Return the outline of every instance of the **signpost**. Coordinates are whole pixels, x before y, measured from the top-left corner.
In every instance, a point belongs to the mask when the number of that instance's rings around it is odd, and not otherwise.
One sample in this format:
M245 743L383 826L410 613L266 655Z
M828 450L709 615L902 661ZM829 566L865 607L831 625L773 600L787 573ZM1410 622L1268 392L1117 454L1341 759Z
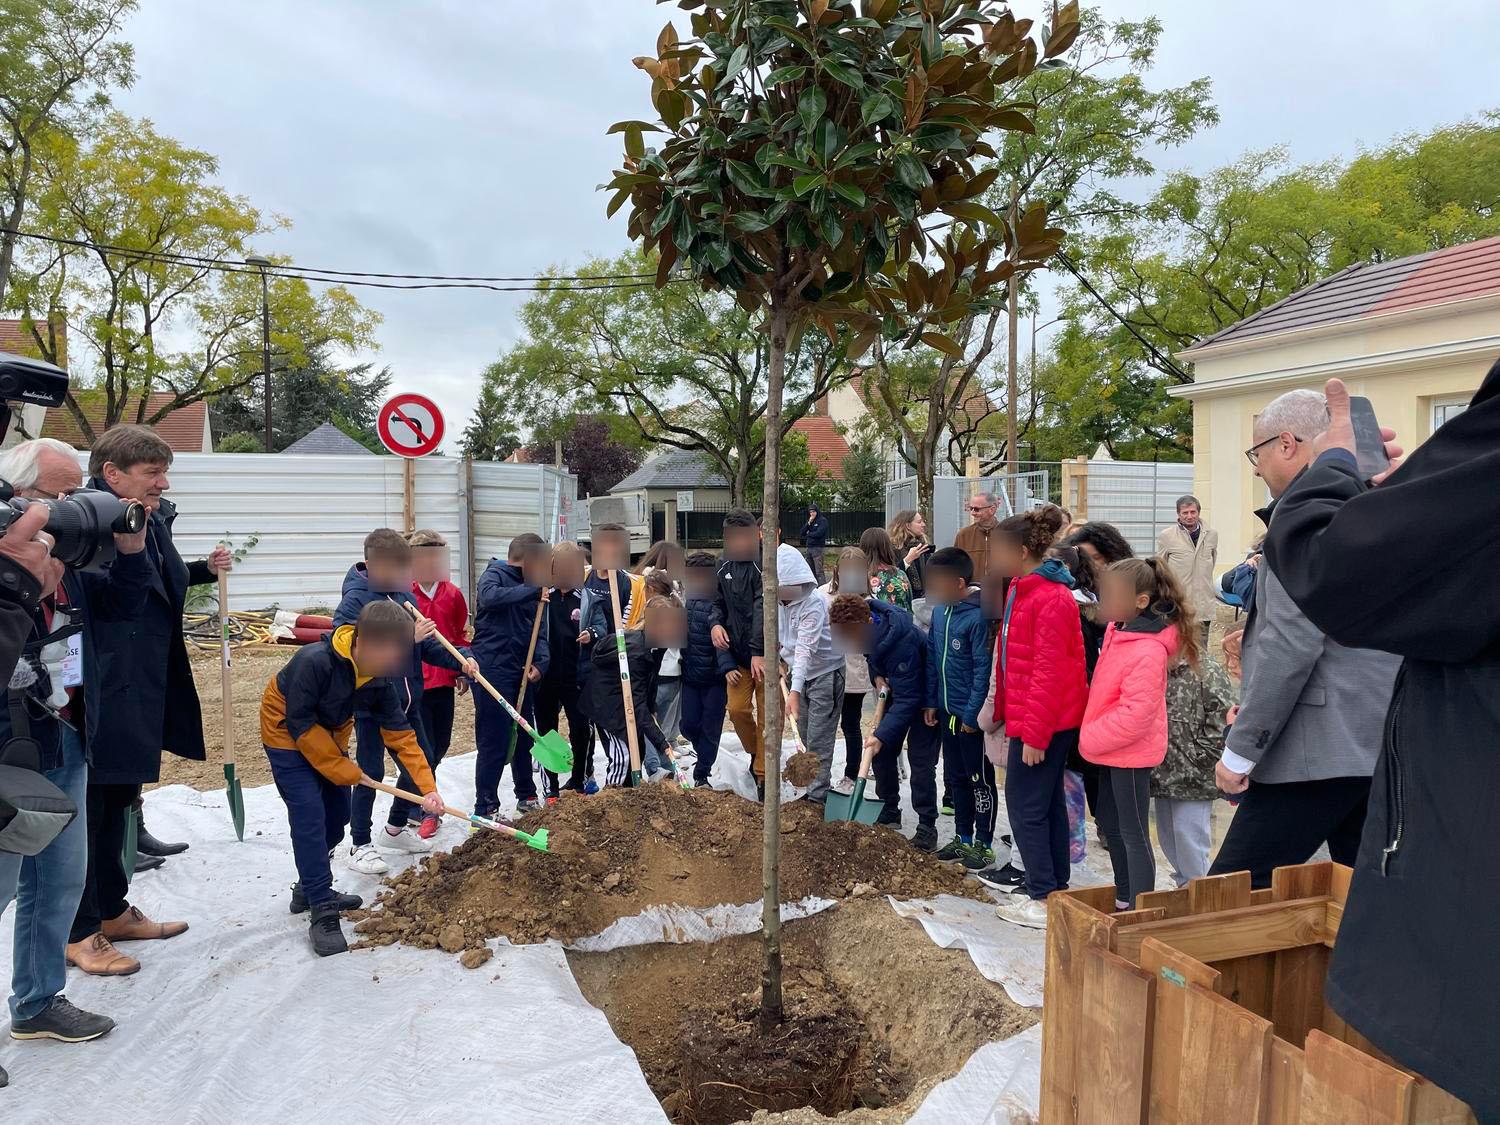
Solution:
M409 392L393 396L381 406L377 419L377 433L383 445L393 453L403 458L403 490L404 530L409 533L415 530L415 481L414 460L437 451L444 435L444 423L442 415L436 404L425 396Z

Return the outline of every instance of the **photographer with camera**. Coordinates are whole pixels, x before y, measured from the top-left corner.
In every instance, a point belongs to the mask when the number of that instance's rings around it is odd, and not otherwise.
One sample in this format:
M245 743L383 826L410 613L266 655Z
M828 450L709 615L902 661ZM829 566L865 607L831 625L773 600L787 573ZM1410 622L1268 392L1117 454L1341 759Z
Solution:
M0 511L11 521L0 541L0 598L20 567L32 597L1 602L5 624L16 618L22 626L13 649L0 641L0 664L9 670L6 706L0 707L0 763L38 772L73 806L71 819L59 814L56 821L67 825L47 842L0 831L0 911L17 898L16 945L9 1003L13 1038L80 1042L98 1038L113 1028L114 1020L75 1008L61 993L66 979L66 945L85 882L90 826L85 815L89 748L97 735L103 670L98 665L94 622L108 618L130 621L144 606L150 572L146 561L144 512L133 511L136 533L110 534L111 523L127 510L117 499L93 494L71 499L83 482L76 451L60 441L41 439L22 443L0 456L0 472L16 499Z
M124 975L138 970L139 962L114 950L113 942L171 938L187 930L187 922L155 922L127 901L128 879L121 852L128 817L134 816L142 785L159 781L162 750L199 762L206 758L201 710L184 640L182 615L189 585L209 583L233 565L231 553L220 546L205 560L186 564L172 541L176 508L164 498L173 451L159 435L145 426L117 425L94 442L89 458L90 487L137 502L146 509L145 552L150 581L143 607L133 620L96 622L101 711L109 719L91 744L92 762L88 791L89 869L68 949L68 961L94 975Z

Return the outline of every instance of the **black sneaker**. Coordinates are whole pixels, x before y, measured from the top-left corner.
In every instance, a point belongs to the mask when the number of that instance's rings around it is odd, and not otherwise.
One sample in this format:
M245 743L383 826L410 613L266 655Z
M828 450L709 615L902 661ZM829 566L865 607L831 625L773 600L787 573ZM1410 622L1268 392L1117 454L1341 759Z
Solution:
M339 912L344 912L358 909L363 906L363 899L357 895L334 891L334 904ZM294 914L306 913L309 909L309 904L299 882L292 885L291 891L290 912Z
M1008 891L1025 886L1025 875L1023 871L1008 863L1000 867L975 873L976 877L985 885L997 890Z
M919 825L911 839L912 845L918 850L929 853L934 852L937 847L937 835L935 826L927 825Z
M4 1067L0 1065L0 1088L5 1088L8 1084L8 1074Z
M893 811L883 808L876 821L876 825L898 828L901 826L901 814L899 810Z
M330 905L312 909L309 930L310 937L315 953L319 956L328 956L347 952L348 946L342 930L338 910Z
M76 1007L62 995L57 995L43 1012L29 1019L12 1021L10 1036L17 1040L49 1039L69 1043L87 1042L105 1035L117 1025L111 1018L84 1011Z

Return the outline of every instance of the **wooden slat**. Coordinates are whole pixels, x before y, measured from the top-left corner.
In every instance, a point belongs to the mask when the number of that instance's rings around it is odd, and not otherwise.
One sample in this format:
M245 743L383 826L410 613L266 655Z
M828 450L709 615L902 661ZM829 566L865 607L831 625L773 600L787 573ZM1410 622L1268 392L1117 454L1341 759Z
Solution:
M1140 950L1140 967L1156 976L1155 1019L1152 1042L1150 1080L1150 1119L1154 1125L1187 1125L1180 1108L1181 1069L1188 1029L1184 1019L1188 984L1195 984L1214 991L1221 975L1212 968L1184 955L1154 939L1146 939Z
M1276 1035L1271 1042L1271 1059L1269 1068L1266 1125L1300 1125L1302 1093L1304 1073L1304 1051Z
M1138 961L1141 941L1152 936L1198 960L1210 963L1321 942L1326 918L1327 901L1322 898L1246 907L1205 916L1199 915L1148 923L1122 929L1115 935L1114 950L1129 960Z
M1272 1024L1198 984L1189 984L1183 1013L1188 1031L1184 1044L1176 1121L1198 1125L1260 1125L1265 1116L1272 1035Z
M1102 913L1108 914L1113 912L1115 888L1109 884L1100 886L1077 888L1058 893L1065 897L1090 907Z
M1163 909L1166 918L1184 916L1190 913L1188 888L1184 887L1165 891L1143 892L1137 896L1136 909Z
M1147 1121L1154 1001L1155 975L1098 946L1084 951L1083 1013L1079 1029L1077 1119L1081 1122L1117 1122L1121 1125L1138 1125Z
M1352 868L1341 864L1332 864L1330 895L1336 902L1341 904L1346 903L1352 878Z
M1117 933L1119 927L1130 926L1150 922L1161 921L1167 917L1165 910L1159 908L1119 911L1112 916L1117 928Z
M1410 1125L1414 1103L1415 1078L1391 1067L1320 1031L1314 1030L1308 1034L1305 1051L1302 1116L1300 1125L1348 1125L1357 1121L1363 1125Z
M1260 905L1276 901L1275 895L1272 888L1260 888L1251 890L1250 905Z
M1330 861L1277 868L1272 874L1272 889L1276 901L1287 901L1298 899L1330 895L1333 865Z
M1194 880L1188 884L1190 908L1190 913L1195 915L1240 908L1249 906L1251 889L1249 872L1240 871L1218 876L1210 876Z
M1330 900L1327 905L1325 920L1324 944L1331 949L1336 941L1344 910L1344 906L1338 902Z
M1213 966L1223 974L1218 992L1231 1001L1264 1018L1271 1020L1274 977L1274 952L1213 961Z
M1074 1122L1079 1036L1083 1011L1082 1002L1085 951L1092 947L1111 948L1114 924L1111 918L1081 901L1075 892L1050 895L1049 900L1044 996L1041 1116L1046 1125L1062 1125Z
M1303 1044L1309 1031L1323 1026L1324 1006L1323 995L1329 960L1329 950L1321 944L1280 951L1275 954L1270 1016L1278 1036L1299 1047Z
M1419 1080L1414 1090L1413 1125L1476 1125L1477 1119L1473 1112L1466 1104L1440 1088L1424 1080Z

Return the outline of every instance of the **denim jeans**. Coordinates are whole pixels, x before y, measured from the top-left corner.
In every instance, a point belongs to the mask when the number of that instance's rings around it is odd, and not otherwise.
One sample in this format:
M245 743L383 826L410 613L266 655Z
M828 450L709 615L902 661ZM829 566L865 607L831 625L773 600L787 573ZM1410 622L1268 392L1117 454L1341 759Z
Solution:
M265 747L274 782L286 806L294 861L303 892L310 906L315 908L331 903L334 897L330 856L342 840L350 815L350 788L331 783L298 751Z
M84 887L87 864L86 794L88 769L79 739L73 730L63 727L63 762L44 775L73 800L79 811L73 822L39 854L30 858L0 852L0 915L14 897L16 906L10 1011L13 1020L31 1019L45 1011L66 983L65 948Z

